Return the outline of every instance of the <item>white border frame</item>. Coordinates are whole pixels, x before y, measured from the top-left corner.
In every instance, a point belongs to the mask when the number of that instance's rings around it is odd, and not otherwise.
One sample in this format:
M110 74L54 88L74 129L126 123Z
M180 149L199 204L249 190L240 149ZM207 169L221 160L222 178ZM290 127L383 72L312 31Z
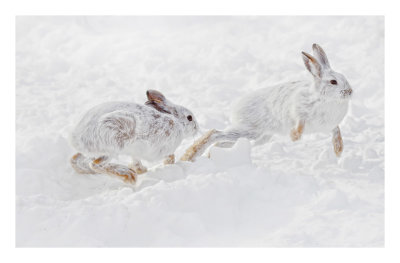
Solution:
M2 169L3 183L1 198L3 214L1 218L1 246L7 249L1 254L4 262L14 261L45 262L98 261L102 262L139 261L210 262L216 261L223 262L232 261L245 262L299 262L386 262L400 260L396 250L399 245L399 199L399 182L398 155L396 149L399 145L399 92L398 67L400 42L398 33L400 23L395 2L391 4L387 1L351 1L339 0L326 3L314 0L291 1L283 0L271 2L257 0L235 1L223 0L218 2L211 0L194 1L174 0L149 0L145 1L115 0L108 2L103 0L91 1L76 0L64 1L39 0L33 1L17 0L3 5L0 18L1 33L0 50L2 80L2 93L0 106L1 118L1 160L6 169ZM385 248L337 249L299 249L279 249L275 248L255 249L138 249L25 249L15 248L15 15L113 15L314 15L385 15L385 104L385 230Z

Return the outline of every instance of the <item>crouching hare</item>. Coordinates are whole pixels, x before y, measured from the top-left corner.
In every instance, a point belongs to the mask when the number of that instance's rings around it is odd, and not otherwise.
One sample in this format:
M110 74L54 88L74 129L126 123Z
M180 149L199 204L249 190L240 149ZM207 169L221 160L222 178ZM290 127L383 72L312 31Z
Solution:
M174 104L168 100L160 92L150 89L147 93L148 101L143 105L130 102L110 102L96 106L87 112L77 125L71 135L71 143L78 152L71 159L71 166L79 173L90 174L101 173L118 176L129 182L134 182L136 175L148 171L140 162L141 160L156 161L166 157L165 164L175 163L174 152L184 138L194 136L198 130L198 125L192 112L185 108ZM132 156L133 161L131 167L110 163L110 159L121 154Z
M232 115L232 125L224 131L211 130L197 141L189 148L181 159L184 161L193 160L204 152L208 146L213 145L221 147L231 147L239 138L244 137L254 141L254 145L267 143L273 134L288 134L293 141L299 140L303 133L324 132L331 132L334 152L339 157L343 150L343 142L338 124L343 120L347 112L352 90L346 78L341 74L332 70L324 50L317 44L312 45L314 56L302 51L302 56L306 68L313 76L313 81L296 81L268 87L256 91L244 97L237 103Z

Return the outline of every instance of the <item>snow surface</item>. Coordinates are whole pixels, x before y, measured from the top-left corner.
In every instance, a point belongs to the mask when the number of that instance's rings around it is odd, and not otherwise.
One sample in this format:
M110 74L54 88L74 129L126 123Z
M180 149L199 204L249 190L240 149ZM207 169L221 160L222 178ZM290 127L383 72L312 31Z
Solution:
M298 247L340 246L384 246L384 17L190 17L17 17L16 33L16 246L271 246ZM75 173L69 165L69 159L75 152L67 141L68 133L82 114L91 107L102 102L128 99L143 104L147 88L160 90L172 101L193 110L204 132L210 128L223 129L229 124L231 102L243 95L266 85L309 77L300 55L301 50L310 52L313 42L320 44L326 51L332 67L346 76L354 91L349 114L341 125L345 149L339 160L333 154L330 134L311 134L294 143L286 136L274 136L271 143L252 148L249 141L242 139L231 149L211 148L211 159L200 157L195 163L179 162L173 165L151 164L149 172L140 176L136 185L127 185L120 180L106 175L83 175ZM195 139L185 140L177 152L178 158ZM128 163L129 157L121 157L120 163Z

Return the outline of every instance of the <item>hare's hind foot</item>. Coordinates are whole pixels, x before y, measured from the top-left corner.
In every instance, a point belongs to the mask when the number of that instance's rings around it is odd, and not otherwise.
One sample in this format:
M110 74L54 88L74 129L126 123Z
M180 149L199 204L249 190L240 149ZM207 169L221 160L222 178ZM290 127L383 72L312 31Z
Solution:
M164 164L166 165L169 164L174 164L175 162L175 155L173 154L171 155L170 155L164 160Z
M343 152L343 141L342 139L340 130L338 126L333 130L332 144L333 142L334 151L337 157L340 157L342 152Z
M136 160L133 160L131 164L129 166L130 169L135 170L133 171L137 174L142 174L147 172L147 168L144 166L143 165L140 161Z
M186 150L185 154L181 157L180 161L194 161L195 157L202 154L207 146L209 145L209 142L211 138L211 136L217 132L217 130L213 129L212 129L205 134L197 140L196 140L194 144Z
M84 156L83 154L79 153L78 153L71 157L70 161L71 165L76 172L83 174L96 174L96 172L92 169L90 167L89 163L93 160Z
M107 163L107 158L105 157L101 157L94 160L90 163L90 168L96 172L98 173L111 175L114 176L122 177L125 182L130 183L134 183L136 179L136 175L135 171L129 168L122 165L110 163Z

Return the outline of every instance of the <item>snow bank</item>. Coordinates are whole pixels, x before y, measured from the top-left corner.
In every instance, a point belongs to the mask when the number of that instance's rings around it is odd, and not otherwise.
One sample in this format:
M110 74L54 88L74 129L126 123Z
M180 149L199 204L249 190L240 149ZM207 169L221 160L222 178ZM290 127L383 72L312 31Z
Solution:
M376 17L91 17L18 17L16 32L16 137L16 246L384 246L384 31L383 18ZM301 50L309 51L313 42L322 45L329 56L332 67L346 76L355 91L349 114L341 125L345 148L340 160L333 155L330 136L326 134L310 134L294 144L288 137L275 137L266 145L254 147L246 140L241 140L231 149L211 148L211 160L204 156L193 163L179 162L173 165L151 164L149 172L140 176L136 185L128 185L117 179L104 175L81 175L74 172L67 161L74 152L66 139L69 131L81 114L98 103L113 100L128 100L144 102L146 89L158 89L174 102L184 105L194 112L204 130L213 128L222 129L228 125L231 102L241 95L269 84L307 77L300 55ZM179 157L195 138L184 142L177 152ZM127 163L128 157L121 157L120 162Z

